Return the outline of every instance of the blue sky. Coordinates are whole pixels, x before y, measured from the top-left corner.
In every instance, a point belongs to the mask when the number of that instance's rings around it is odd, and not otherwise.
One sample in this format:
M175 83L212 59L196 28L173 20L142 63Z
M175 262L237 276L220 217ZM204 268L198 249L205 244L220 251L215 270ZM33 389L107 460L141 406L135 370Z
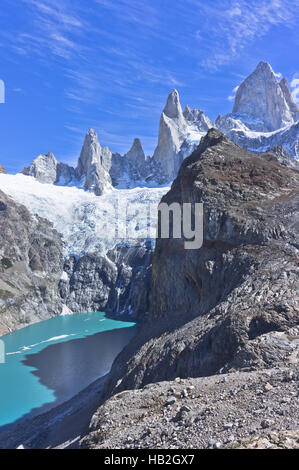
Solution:
M78 156L85 133L91 126L97 130L102 145L108 145L112 151L126 153L135 137L139 137L147 154L152 154L157 141L159 118L168 94L174 87L179 90L182 105L200 108L212 119L231 110L233 90L256 66L260 60L269 61L277 74L283 74L293 85L293 91L299 101L299 0L213 0L67 0L1 0L0 21L0 79L5 82L6 102L0 105L1 132L0 141L0 162L11 172L19 170L40 153L53 152L58 160L74 164Z

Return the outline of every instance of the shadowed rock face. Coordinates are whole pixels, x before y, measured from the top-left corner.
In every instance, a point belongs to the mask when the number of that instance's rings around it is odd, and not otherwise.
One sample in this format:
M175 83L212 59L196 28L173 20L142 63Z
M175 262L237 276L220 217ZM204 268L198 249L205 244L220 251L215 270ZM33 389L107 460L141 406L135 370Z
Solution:
M162 202L204 202L204 246L199 250L184 250L184 239L158 239L153 260L151 310L146 322L138 335L115 362L107 394L124 389L135 388L153 382L172 379L178 376L188 377L214 374L222 370L271 367L276 364L287 364L291 346L276 341L273 331L288 331L298 323L299 315L294 293L298 277L296 257L298 253L298 193L299 179L298 172L279 163L272 154L255 155L237 146L215 129L211 129L193 154L184 161L169 193L163 198Z
M26 326L31 323L48 319L61 313L63 307L58 292L58 285L62 272L63 265L61 236L54 230L51 223L37 216L32 216L25 207L15 202L0 190L0 336L12 330Z
M151 248L144 245L129 247L123 245L115 247L104 256L94 253L85 255L77 260L73 257L68 258L64 263L65 279L60 280L59 290L65 304L74 312L83 312L103 311L110 312L115 315L122 314L129 314L134 318L142 317L149 309L149 299L151 280L151 274L152 252Z

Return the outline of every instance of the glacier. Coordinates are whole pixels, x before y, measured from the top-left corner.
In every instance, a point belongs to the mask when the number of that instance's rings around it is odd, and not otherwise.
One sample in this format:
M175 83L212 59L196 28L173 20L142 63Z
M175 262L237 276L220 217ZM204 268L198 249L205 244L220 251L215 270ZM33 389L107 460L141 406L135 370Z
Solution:
M108 189L100 196L76 187L65 187L39 182L34 177L21 174L13 175L0 173L0 189L24 206L34 215L38 215L49 220L57 231L62 234L64 243L64 255L80 257L87 253L96 252L102 255L119 243L136 244L145 239L151 239L154 243L157 208L163 195L169 190L169 186L153 187L138 187L131 189Z

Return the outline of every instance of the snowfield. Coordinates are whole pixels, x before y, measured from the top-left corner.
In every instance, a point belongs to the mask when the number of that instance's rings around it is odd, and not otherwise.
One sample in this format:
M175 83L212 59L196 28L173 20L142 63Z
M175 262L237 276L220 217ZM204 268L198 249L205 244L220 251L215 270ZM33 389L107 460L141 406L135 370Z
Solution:
M97 252L104 253L118 243L125 242L133 244L142 239L155 239L155 227L157 215L157 207L163 195L168 191L170 187L122 189L109 189L103 196L98 196L77 187L66 187L40 183L35 178L21 174L14 175L0 174L0 190L9 195L16 201L24 205L31 213L47 219L53 223L55 229L63 235L64 245L64 254L80 256L89 252Z

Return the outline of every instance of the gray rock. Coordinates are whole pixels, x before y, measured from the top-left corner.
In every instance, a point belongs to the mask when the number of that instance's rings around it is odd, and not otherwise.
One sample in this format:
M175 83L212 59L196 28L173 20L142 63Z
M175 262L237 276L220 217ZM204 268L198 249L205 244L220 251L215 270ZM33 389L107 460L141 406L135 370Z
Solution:
M160 163L162 169L165 173L170 182L176 175L181 162L181 158L179 154L181 146L185 139L187 123L182 110L177 90L173 90L169 95L161 116L160 121L158 143L153 156L154 160Z
M250 116L261 122L262 127L256 128L256 130L272 131L281 128L294 122L293 112L290 108L285 96L287 94L285 82L279 84L271 67L267 62L260 62L254 72L242 82L237 91L233 109L233 113ZM291 98L287 97L289 103ZM292 105L296 106L293 101Z
M128 153L124 156L133 166L140 167L144 165L145 161L145 156L140 140L137 138L135 138L132 146Z
M51 184L55 183L57 178L57 167L58 163L52 152L47 153L49 154L41 154L36 158L33 161L30 166L24 169L22 173L29 176L32 176L42 183L46 183Z
M51 223L37 216L32 216L25 207L17 203L0 191L0 336L10 331L24 327L32 323L48 319L63 312L64 305L58 293L58 284L63 272L62 241L60 236L53 228Z
M169 405L174 405L172 404L176 403L177 400L175 396L170 396L172 397L169 397L166 403L167 407Z
M293 116L294 121L297 121L299 118L299 109L297 105L294 101L289 88L288 82L286 78L283 78L279 83L279 84L284 95L286 101Z
M109 172L111 165L112 152L106 147L102 148L99 143L97 134L94 129L90 129L85 138L84 142L78 162L75 172L76 178L81 181L85 189L93 192L97 195L101 195L107 187L111 187L111 180Z
M130 314L133 319L143 315L149 310L152 252L151 247L146 244L142 244L134 247L118 246L111 250L104 256L93 253L87 254L78 259L71 257L66 260L64 266L65 278L60 281L59 286L60 295L66 305L74 312L83 312L104 311L119 315Z

